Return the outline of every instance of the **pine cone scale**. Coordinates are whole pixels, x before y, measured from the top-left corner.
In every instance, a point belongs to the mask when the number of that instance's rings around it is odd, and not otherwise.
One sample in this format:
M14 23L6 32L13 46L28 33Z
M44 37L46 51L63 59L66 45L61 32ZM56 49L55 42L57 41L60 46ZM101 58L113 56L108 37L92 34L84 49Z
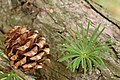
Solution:
M45 53L43 52L39 53L39 54L35 56L30 58L32 60L36 60L34 61L40 60Z
M28 69L33 67L37 64L36 63L35 61L34 63L26 64L22 66L24 69Z
M14 61L18 58L18 55L13 55L10 59Z
M38 50L38 47L36 45L32 50L25 53L23 54L26 56L35 56L33 55L37 54Z
M17 48L19 50L24 51L31 46L31 41L28 41L26 44Z

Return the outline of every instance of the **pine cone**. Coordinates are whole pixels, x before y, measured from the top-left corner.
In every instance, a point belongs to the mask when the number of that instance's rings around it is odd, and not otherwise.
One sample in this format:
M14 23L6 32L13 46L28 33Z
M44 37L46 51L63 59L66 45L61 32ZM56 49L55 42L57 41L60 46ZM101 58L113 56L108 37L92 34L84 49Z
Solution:
M20 68L21 69L25 70L36 69L46 67L48 62L50 62L50 56L49 52L50 52L49 46L46 42L46 39L40 35L38 35L38 31L36 30L27 30L27 28L23 28L19 26L15 26L14 29L11 30L8 34L7 38L5 40L6 46L7 44L5 51L5 52L8 57L10 61L11 66L12 66L16 69Z

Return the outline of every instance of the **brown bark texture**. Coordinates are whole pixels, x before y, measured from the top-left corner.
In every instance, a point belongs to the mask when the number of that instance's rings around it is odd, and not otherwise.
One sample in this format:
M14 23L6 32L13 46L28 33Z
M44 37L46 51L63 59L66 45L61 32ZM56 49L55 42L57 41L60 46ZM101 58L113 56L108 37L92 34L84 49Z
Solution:
M60 51L60 46L59 48L58 44L63 42L64 40L57 34L60 33L67 34L67 28L69 24L72 28L74 32L77 23L77 25L78 25L82 23L85 29L86 29L88 21L89 20L91 21L91 25L90 30L91 33L98 24L101 23L101 27L107 26L101 37L103 40L111 38L111 40L117 43L111 49L111 53L109 57L108 55L109 60L106 61L107 68L103 69L94 69L93 73L89 75L86 76L86 80L120 80L120 22L115 20L106 13L102 7L90 0L0 0L0 40L1 38L0 47L2 49L4 49L4 45L3 41L5 37L7 32L12 28L17 25L21 26L25 26L30 28L37 29L40 33L40 34L44 35L50 45L50 49L51 49L50 53L52 56L51 62L48 66L47 70L46 71L42 70L37 70L36 72L38 76L40 72L41 73L44 79L47 80L82 80L83 74L82 72L72 72L71 70L67 69L66 68L66 62L61 63L57 61L59 57L63 55L64 53Z

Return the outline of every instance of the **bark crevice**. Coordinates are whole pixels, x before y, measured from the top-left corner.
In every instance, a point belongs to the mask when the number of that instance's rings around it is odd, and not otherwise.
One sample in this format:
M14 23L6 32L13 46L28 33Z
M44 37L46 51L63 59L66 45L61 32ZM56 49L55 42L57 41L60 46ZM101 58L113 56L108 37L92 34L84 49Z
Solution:
M107 16L103 14L99 11L87 0L85 0L90 6L94 11L95 11L101 16L105 19L107 20L116 26L120 29L120 25L119 25L115 22L110 19L109 16Z

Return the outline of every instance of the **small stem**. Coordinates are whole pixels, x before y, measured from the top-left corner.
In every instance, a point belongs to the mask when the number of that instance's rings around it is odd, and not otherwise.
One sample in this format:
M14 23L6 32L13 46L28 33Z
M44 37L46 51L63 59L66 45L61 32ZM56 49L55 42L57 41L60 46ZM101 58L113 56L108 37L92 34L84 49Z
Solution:
M26 80L36 80L32 78L21 71L16 69L13 69L13 71L21 76Z

